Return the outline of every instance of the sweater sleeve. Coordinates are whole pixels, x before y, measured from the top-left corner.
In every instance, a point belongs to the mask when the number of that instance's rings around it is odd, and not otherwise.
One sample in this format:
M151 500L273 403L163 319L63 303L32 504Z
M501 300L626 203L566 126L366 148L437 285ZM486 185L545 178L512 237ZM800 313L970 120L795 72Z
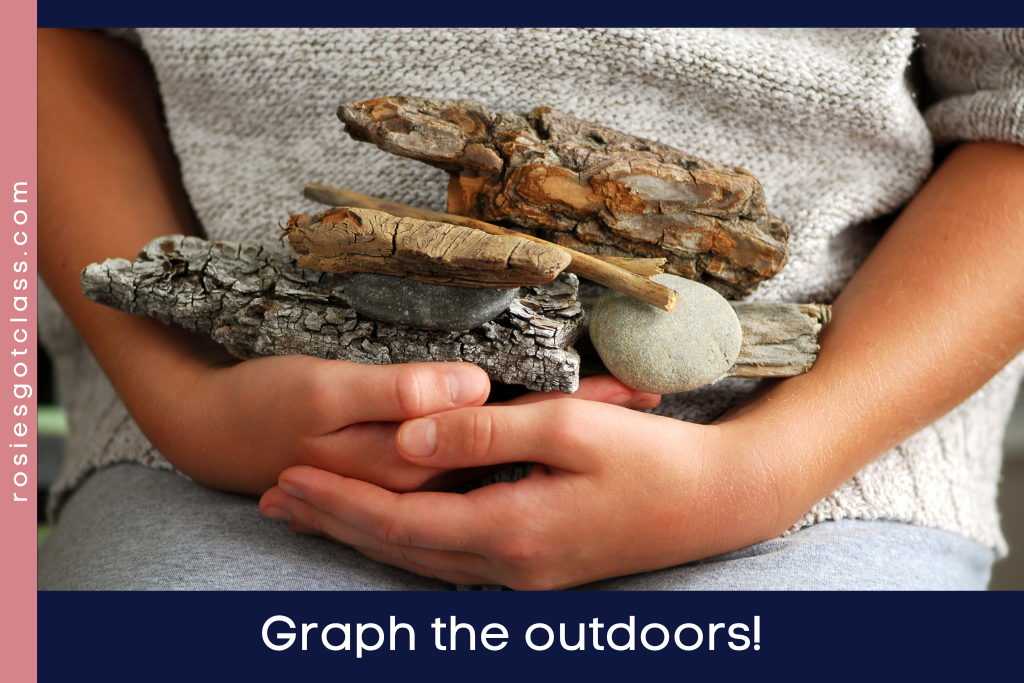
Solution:
M925 73L938 100L925 111L925 118L938 146L961 141L998 141L1024 145L1024 28L1003 28L999 29L924 29L920 31Z
M142 48L141 39L136 28L101 28L100 31L110 37L125 41L137 48Z

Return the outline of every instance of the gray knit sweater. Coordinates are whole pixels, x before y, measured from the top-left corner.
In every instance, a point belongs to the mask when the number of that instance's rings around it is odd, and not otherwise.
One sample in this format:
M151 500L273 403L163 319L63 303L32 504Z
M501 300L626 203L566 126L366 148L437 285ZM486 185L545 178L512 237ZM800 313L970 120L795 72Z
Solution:
M446 181L442 172L348 139L333 112L339 104L392 94L478 99L496 110L524 112L543 104L704 157L749 168L762 180L771 210L791 226L791 260L780 275L761 286L754 300L830 301L848 281L876 240L880 224L912 197L931 171L933 146L964 140L998 140L1024 145L1024 30L733 30L346 30L328 29L194 30L158 29L136 33L153 63L186 189L207 234L214 239L271 241L287 213L318 210L299 196L305 182L321 182L424 207L443 209ZM794 528L841 518L890 519L949 530L1005 553L995 502L1003 430L1024 365L1022 356L961 406L881 457L812 508ZM53 493L53 511L94 469L123 460L172 468L142 434L90 354L48 294L39 303L43 340L56 361L71 431L67 462ZM750 380L726 380L702 390L665 397L658 413L695 422L710 422L752 389ZM916 48L923 54L923 75L910 65ZM922 113L918 102L926 96L937 101Z

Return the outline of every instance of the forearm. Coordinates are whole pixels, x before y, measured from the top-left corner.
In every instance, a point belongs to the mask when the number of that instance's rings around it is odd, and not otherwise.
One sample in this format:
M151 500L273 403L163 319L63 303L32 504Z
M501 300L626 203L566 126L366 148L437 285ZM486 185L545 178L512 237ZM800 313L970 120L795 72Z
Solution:
M40 268L47 283L82 331L101 326L90 322L101 309L82 298L78 273L91 262L118 256L132 259L144 243L157 236L176 233L195 234L187 203L177 177L171 153L160 121L156 91L140 58L127 46L97 33L72 30L39 30L39 146L43 236Z
M184 381L207 363L202 354L218 353L208 341L149 319L129 316L89 301L83 296L78 274L87 264L118 256L131 259L147 241L165 234L194 234L194 227L160 118L155 87L141 59L127 46L95 32L44 29L39 32L39 99L40 273L136 418L151 421L146 434L159 442L162 431L153 427L160 420L141 413L161 411L152 389L158 385L173 391L167 384Z
M1024 348L1024 272L1018 257L1024 250L1024 148L996 143L968 143L955 150L896 221L834 303L833 320L821 335L819 360L809 374L779 382L722 421L723 442L751 444L762 476L762 500L776 500L769 536L782 532L818 501L873 460L966 400Z

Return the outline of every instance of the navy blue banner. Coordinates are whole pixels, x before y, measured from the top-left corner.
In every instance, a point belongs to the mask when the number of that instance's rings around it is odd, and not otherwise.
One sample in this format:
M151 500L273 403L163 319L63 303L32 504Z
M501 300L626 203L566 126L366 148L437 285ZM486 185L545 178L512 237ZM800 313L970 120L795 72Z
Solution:
M103 681L225 681L280 676L296 681L313 674L331 680L439 680L472 675L488 681L621 680L685 680L738 675L849 680L940 677L943 681L1017 664L1024 594L814 593L787 594L569 593L454 592L450 593L39 593L39 681L65 681L101 675Z
M133 0L38 0L38 22L41 27L154 26L256 27L279 26L508 26L890 26L1017 26L1024 20L1024 2L961 3L914 0L861 0L857 2L833 3L805 0L777 3L760 0L733 0L729 2L628 4L598 0L589 2L521 3L475 3L469 12L467 6L426 2L388 4L307 0L299 4L255 0L245 3L190 0L162 3Z

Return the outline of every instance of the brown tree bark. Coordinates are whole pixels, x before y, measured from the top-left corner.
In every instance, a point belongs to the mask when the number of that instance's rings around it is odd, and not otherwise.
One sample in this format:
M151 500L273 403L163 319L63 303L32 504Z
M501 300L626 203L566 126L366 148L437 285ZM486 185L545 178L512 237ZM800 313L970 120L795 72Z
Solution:
M744 169L694 157L657 142L631 136L541 106L526 116L493 112L480 103L468 100L434 100L397 96L340 106L338 115L354 138L373 142L385 151L420 160L451 172L448 212L526 228L553 242L588 253L615 256L650 256L667 258L665 271L705 282L727 296L738 297L754 292L759 282L777 274L788 258L788 227L767 213L764 191L754 175Z
M304 195L308 198L337 207L358 207L421 220L467 227L492 235L504 235L519 236L552 247L563 250L571 259L565 270L621 292L650 304L671 312L678 302L678 294L670 288L650 280L652 276L661 273L665 258L632 258L598 257L555 245L537 237L520 233L475 219L413 207L325 185L309 184L304 189Z
M394 216L385 212L355 208L335 208L310 216L301 214L290 216L285 234L294 250L301 255L298 260L299 267L331 273L364 272L398 276L429 283L473 287L495 287L508 289L540 284L553 280L571 261L569 255L555 245L535 242L518 235L492 235L481 231L449 224Z

